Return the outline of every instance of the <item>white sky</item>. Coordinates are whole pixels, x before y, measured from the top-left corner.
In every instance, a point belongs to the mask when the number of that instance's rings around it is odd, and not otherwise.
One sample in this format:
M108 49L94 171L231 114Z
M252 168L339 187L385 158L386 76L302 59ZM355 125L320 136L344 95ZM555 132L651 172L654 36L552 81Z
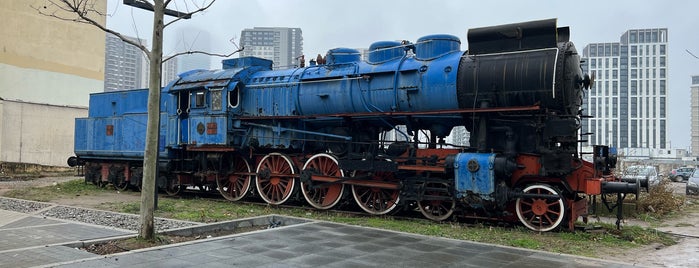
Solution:
M592 0L582 1L520 0L500 1L496 0L480 1L446 0L437 1L417 0L390 1L386 0L363 0L343 1L321 0L218 0L207 12L199 14L189 20L182 20L165 29L165 54L173 54L182 44L174 33L181 27L198 28L209 32L212 52L226 54L234 50L229 40L238 40L242 29L262 26L275 27L297 27L302 29L304 41L304 54L312 56L325 53L328 49L337 47L366 48L373 42L383 40L405 40L414 41L424 35L440 33L452 34L462 39L462 50L467 49L466 31L470 28L552 18L558 18L558 26L571 26L571 38L581 54L585 45L598 42L618 42L621 35L628 29L649 28L668 28L668 50L669 140L672 148L688 148L690 144L690 93L691 75L699 75L699 59L690 56L685 49L699 56L699 1L686 0L676 1L649 1L637 0L608 1ZM123 5L121 0L108 0L108 27L124 34L150 40L152 20L151 13ZM180 10L194 10L193 3L198 4L209 0L178 0L168 8Z

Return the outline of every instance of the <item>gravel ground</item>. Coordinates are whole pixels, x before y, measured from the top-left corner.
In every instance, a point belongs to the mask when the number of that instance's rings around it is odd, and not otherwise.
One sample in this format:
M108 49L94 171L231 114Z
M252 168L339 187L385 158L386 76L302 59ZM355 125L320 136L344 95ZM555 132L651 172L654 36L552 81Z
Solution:
M98 210L67 206L57 205L46 203L0 197L0 209L60 219L75 221L127 230L136 231L140 229L139 215L119 213ZM161 231L201 225L199 223L175 220L159 218L155 218L155 226L157 231Z

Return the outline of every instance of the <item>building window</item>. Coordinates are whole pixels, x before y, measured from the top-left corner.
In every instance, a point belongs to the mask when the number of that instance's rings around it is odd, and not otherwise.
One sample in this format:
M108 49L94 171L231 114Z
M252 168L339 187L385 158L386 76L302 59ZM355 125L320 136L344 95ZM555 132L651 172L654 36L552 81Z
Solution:
M596 54L596 45L592 44L590 46L589 44L588 51L589 53L589 57L594 57L598 56Z
M637 67L638 61L639 60L635 57L632 57L631 60L631 67L633 68Z
M660 97L659 99L660 101L659 106L660 118L665 118L666 116L666 98L664 97Z
M662 43L659 47L659 54L662 55L666 55L666 45L662 45Z
M660 78L666 78L666 72L664 68L661 68L660 71Z
M660 67L665 67L666 65L666 58L663 56L662 55L659 59L660 63L659 62Z

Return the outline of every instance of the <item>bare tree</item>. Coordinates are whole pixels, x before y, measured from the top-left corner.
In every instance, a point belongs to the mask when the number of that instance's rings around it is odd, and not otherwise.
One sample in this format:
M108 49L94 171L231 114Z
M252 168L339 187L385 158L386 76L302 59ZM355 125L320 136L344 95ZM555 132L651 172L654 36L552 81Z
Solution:
M104 0L47 0L43 6L34 8L41 14L62 20L88 24L96 27L119 38L123 41L140 49L146 54L150 62L149 77L148 116L143 166L144 170L142 185L140 213L141 225L139 236L144 239L155 240L154 216L153 218L155 199L158 151L158 143L160 119L160 107L161 73L163 58L163 34L164 28L182 19L207 10L216 0L203 1L190 12L177 12L174 19L165 24L164 17L168 6L172 0L131 0L141 7L153 11L152 47L149 49L139 42L127 38L120 33L109 29L98 21L97 18L105 18L105 14L95 8L95 2ZM208 55L227 57L243 49L238 49L227 55L217 54L201 51L189 51L175 54L167 59L184 54L200 53Z

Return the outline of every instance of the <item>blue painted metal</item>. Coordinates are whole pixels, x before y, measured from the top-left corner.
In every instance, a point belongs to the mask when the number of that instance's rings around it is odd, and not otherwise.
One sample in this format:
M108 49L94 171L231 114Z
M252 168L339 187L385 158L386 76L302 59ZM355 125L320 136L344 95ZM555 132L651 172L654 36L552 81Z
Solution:
M190 116L188 122L189 125L188 130L189 130L188 137L189 138L188 143L199 146L206 145L227 145L227 121L225 116L195 115L197 116Z
M84 158L140 159L142 159L144 153L147 116L147 103L148 89L143 89L135 90L95 93L90 95L90 105L87 118L76 118L75 125L74 150L77 156ZM159 153L161 157L168 157L169 152L166 148L176 146L176 132L172 130L173 117L176 110L176 100L169 94L162 92L161 97L161 116Z
M253 57L243 57L237 58L222 60L222 65L223 69L244 68L256 66L261 67L265 70L271 70L272 68L273 61L265 59Z
M334 65L339 64L356 62L360 61L361 56L358 50L349 48L335 48L328 51L326 55L326 60L328 65Z
M346 48L336 48L328 52L327 64L280 70L272 70L272 61L251 57L223 60L223 70L194 70L180 74L179 79L168 84L163 90L161 108L164 116L161 120L161 148L181 148L182 144L243 146L250 142L257 142L260 146L291 147L300 146L292 143L311 138L323 132L317 129L306 129L308 122L320 124L336 124L342 118L327 118L322 115L396 111L411 112L458 109L456 93L456 72L462 52L458 52L458 38L445 35L424 37L416 46L416 52L426 57L414 57L406 54L404 48L399 42L391 41L376 42L372 46L371 63L360 60L358 51ZM91 95L89 119L77 125L87 129L97 129L106 127L104 123L98 123L97 118L116 120L115 131L121 135L120 128L134 129L133 133L123 136L117 136L114 142L98 137L101 133L81 134L80 138L102 143L100 148L76 139L76 151L86 152L92 150L122 154L140 148L142 143L139 136L146 131L135 124L146 122L138 118L147 114L147 89L134 91ZM272 128L264 127L270 125L264 118L295 115L318 117L295 121L274 122ZM223 110L213 111L211 91L221 89ZM449 114L427 119L444 125L447 130L456 123ZM205 92L206 106L193 107L193 91ZM237 85L240 97L237 107L233 108L228 105L228 95ZM393 127L386 119L378 116L361 119L370 123ZM178 100L180 96L189 98L190 108L178 114ZM260 125L242 124L239 116L259 118L260 122L248 122ZM207 123L216 123L215 134L206 134ZM205 131L202 135L197 127L204 124ZM348 137L325 136L331 138L347 139ZM127 146L118 141L129 142Z
M489 153L458 153L454 163L454 171L456 186L457 198L469 197L475 195L479 197L483 200L493 200L493 195L495 187L495 177L494 168L495 154Z
M445 34L436 34L422 37L417 40L415 52L417 58L421 60L431 60L447 54L453 52L460 50L460 39L456 36Z
M401 43L396 41L379 41L370 45L369 50L367 62L371 64L380 64L388 61L402 58L405 54L405 50Z

